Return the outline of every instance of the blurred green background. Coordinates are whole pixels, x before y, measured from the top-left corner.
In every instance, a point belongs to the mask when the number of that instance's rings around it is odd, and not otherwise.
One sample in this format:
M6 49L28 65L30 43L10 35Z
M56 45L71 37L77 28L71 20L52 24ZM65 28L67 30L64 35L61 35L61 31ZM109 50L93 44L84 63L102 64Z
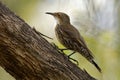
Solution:
M59 11L67 13L70 17L71 19L71 23L79 30L86 41L87 44L93 53L96 61L102 69L102 72L104 73L101 74L97 71L93 65L92 65L80 55L77 53L71 56L73 58L79 61L79 67L86 69L88 72L89 73L97 79L100 80L120 80L120 62L119 64L120 58L119 59L120 55L120 1L118 0L1 0L2 2L19 16L25 20L31 27L35 27L37 30L46 35L50 37L54 38L54 40L49 40L49 42L54 42L61 48L63 47L56 39L54 32L55 25L55 21L53 17L50 16L45 14L45 12L59 12ZM14 78L7 73L4 69L0 67L0 80L14 80ZM66 53L67 55L71 53L71 51L67 51Z

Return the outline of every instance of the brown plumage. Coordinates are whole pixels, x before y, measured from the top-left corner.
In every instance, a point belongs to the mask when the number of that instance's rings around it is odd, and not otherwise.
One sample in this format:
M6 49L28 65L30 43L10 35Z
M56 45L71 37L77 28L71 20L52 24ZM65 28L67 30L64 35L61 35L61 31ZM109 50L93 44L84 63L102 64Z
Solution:
M47 12L46 14L50 14L50 15L54 16L55 20L56 18L57 24L55 30L55 31L57 38L61 44L62 44L68 49L72 50L76 52L78 52L83 56L91 63L99 70L100 73L101 71L101 70L99 66L95 63L94 58L91 51L89 50L84 40L76 28L72 25L71 25L69 16L67 14L60 12L51 13Z

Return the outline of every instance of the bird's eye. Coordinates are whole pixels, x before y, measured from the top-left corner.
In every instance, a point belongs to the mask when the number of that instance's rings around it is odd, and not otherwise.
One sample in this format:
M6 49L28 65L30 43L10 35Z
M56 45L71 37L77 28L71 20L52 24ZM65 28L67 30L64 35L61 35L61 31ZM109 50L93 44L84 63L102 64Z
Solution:
M60 14L58 14L58 17L60 17Z

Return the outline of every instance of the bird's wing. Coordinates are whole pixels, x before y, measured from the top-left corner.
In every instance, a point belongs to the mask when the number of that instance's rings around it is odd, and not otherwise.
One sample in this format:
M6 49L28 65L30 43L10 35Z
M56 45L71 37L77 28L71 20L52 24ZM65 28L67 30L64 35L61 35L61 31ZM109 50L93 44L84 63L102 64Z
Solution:
M62 30L64 34L67 38L68 39L72 40L78 43L83 47L86 49L87 49L88 52L93 56L92 52L91 52L87 46L83 37L82 37L77 29L71 25L69 28L68 26L66 30L65 28Z
M64 36L68 39L73 40L79 42L79 44L80 44L85 47L87 47L87 46L83 38L80 34L76 28L71 25L72 26L67 27L69 26L65 27L67 26L64 27L63 25L61 28L63 30L61 30Z

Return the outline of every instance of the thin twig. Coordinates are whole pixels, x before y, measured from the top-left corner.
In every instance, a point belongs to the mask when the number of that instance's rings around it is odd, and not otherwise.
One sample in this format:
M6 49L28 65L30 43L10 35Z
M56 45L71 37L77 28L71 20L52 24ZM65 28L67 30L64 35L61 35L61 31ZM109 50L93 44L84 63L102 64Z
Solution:
M52 40L54 39L52 38L47 36L39 32L33 27L33 30L39 35L41 35Z

